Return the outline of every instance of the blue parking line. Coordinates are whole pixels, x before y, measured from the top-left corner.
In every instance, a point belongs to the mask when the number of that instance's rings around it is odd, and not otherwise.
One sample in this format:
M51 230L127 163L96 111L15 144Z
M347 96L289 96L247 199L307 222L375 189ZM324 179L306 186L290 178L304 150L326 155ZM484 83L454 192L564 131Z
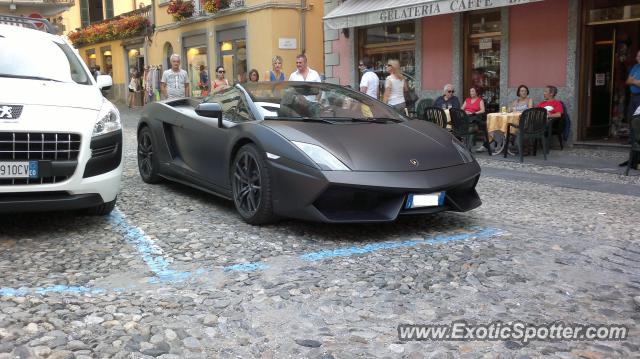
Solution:
M190 272L182 272L176 271L170 268L171 258L166 256L160 247L141 229L128 223L125 216L117 207L111 214L108 221L113 226L115 230L121 234L128 243L134 246L151 271L155 274L156 278L151 278L150 283L167 282L180 282L186 280L194 274Z
M165 282L174 283L184 282L192 278L203 276L213 271L205 269L199 269L192 272L183 272L170 269L171 258L165 255L161 248L141 229L129 223L123 213L116 208L109 217L108 222L113 226L114 230L122 235L126 242L132 245L155 276L149 279L149 283L156 284ZM485 239L504 234L500 229L474 226L470 228L470 232L451 235L439 235L417 240L397 241L392 241L311 252L299 255L298 259L309 262L316 262L334 258L368 254L384 250L413 247L421 245L433 245L477 239ZM103 294L108 290L98 287L55 285L47 287L27 288L18 288L0 287L0 296L11 296L44 295L50 293L63 293L81 295ZM264 262L252 262L248 263L241 263L222 267L223 272L251 272L269 269L269 265ZM135 284L125 288L112 288L109 290L119 293L135 288Z
M420 245L431 245L442 244L450 242L471 240L472 238L485 239L503 234L499 229L491 228L473 227L474 232L464 233L453 235L440 235L418 240L413 240L397 242L386 242L370 244L362 246L355 246L322 251L303 254L298 256L299 259L311 262L320 261L332 258L366 254L384 250L413 247ZM270 267L262 262L253 262L233 265L224 267L224 271L238 271L247 272L259 270L264 270Z

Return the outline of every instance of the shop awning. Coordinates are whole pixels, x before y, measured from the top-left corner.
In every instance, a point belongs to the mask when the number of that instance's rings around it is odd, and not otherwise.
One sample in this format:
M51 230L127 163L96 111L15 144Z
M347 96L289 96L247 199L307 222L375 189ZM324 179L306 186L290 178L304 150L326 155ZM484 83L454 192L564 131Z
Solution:
M394 22L444 14L501 7L540 1L541 0L419 0L347 0L331 11L324 17L325 23L329 28L338 29Z

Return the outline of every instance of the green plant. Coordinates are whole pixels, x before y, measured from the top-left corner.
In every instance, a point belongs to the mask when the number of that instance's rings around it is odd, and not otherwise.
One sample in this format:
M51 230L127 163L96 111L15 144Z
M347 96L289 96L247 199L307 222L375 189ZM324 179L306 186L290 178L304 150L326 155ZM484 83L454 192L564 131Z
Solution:
M142 16L129 16L131 17L115 18L110 21L88 26L69 33L68 38L76 48L86 45L107 41L130 38L136 36L142 35L146 33L150 27L149 20Z

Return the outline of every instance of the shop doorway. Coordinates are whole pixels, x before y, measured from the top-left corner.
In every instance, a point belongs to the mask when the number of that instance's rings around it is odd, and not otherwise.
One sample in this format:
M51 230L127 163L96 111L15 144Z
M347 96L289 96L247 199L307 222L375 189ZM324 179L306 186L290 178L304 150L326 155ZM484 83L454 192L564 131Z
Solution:
M469 88L475 87L479 95L484 101L487 112L495 112L499 111L500 96L501 32L501 11L468 12L465 16L465 42L464 89L460 89L457 95L462 103L469 95Z
M627 109L630 98L629 86L625 83L631 68L636 63L635 56L640 47L640 5L624 5L624 1L618 1L619 6L603 8L585 8L588 21L583 30L583 54L585 61L585 66L581 76L582 92L581 101L584 114L581 118L581 123L578 136L580 140L597 141L604 141L614 143L627 143L629 134L629 119L627 115ZM593 2L589 5L598 6L599 2Z

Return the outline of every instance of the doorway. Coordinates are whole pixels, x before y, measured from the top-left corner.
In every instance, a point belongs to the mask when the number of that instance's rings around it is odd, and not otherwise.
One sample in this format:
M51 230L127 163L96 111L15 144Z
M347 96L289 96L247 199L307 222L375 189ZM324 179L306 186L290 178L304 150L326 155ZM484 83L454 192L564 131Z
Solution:
M581 122L578 135L579 140L600 141L625 144L628 140L629 132L629 119L627 115L627 109L630 98L630 91L626 81L630 70L636 63L635 56L640 48L640 5L626 5L624 0L619 0L615 7L597 8L585 7L585 16L588 20L583 29L583 36L582 53L585 60L584 70L581 77L583 115L579 117ZM595 6L606 4L592 1L591 5ZM605 5L611 6L612 2Z

